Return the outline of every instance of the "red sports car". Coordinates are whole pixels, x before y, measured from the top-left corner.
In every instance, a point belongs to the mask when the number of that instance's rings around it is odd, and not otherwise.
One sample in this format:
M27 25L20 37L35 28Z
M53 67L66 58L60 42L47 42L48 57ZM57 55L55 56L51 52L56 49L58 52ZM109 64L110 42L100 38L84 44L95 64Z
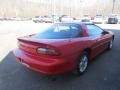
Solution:
M22 64L33 70L40 72L44 74L51 75L60 74L71 71L76 70L78 74L83 74L86 70L88 66L89 61L90 61L96 56L102 52L107 49L111 49L113 45L114 35L112 32L108 31L106 31L95 25L90 23L55 23L48 28L44 30L37 34L32 35L19 38L18 39L18 46L19 48L14 51L14 53L18 61Z

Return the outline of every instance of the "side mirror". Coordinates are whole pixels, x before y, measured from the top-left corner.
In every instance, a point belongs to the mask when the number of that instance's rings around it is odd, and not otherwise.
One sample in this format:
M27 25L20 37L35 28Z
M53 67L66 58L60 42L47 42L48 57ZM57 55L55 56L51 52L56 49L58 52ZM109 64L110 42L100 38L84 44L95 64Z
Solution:
M103 31L102 33L103 35L108 34L110 33L106 31Z

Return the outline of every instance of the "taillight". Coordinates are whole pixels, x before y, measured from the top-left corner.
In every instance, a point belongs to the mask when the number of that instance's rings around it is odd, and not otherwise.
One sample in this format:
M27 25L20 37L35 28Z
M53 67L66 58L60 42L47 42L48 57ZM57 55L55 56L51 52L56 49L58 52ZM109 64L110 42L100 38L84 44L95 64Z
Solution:
M52 48L41 48L43 47L37 49L37 53L47 55L60 55L60 53L56 50Z

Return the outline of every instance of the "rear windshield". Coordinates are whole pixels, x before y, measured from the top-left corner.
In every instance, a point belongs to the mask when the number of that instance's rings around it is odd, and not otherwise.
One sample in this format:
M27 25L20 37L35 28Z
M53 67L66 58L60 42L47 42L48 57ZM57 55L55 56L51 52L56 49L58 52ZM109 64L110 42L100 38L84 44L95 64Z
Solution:
M73 24L65 23L67 24L63 23L58 23L60 24L54 24L48 28L37 34L32 37L35 37L45 39L58 39L71 38L72 36L72 38L76 37L80 37L80 30L81 32L80 25L78 24Z

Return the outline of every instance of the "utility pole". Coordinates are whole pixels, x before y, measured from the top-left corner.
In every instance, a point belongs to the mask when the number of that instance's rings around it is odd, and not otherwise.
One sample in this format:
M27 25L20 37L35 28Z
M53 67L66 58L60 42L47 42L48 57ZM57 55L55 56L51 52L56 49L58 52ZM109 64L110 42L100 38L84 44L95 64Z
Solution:
M113 0L112 12L113 15L114 12L115 0Z

